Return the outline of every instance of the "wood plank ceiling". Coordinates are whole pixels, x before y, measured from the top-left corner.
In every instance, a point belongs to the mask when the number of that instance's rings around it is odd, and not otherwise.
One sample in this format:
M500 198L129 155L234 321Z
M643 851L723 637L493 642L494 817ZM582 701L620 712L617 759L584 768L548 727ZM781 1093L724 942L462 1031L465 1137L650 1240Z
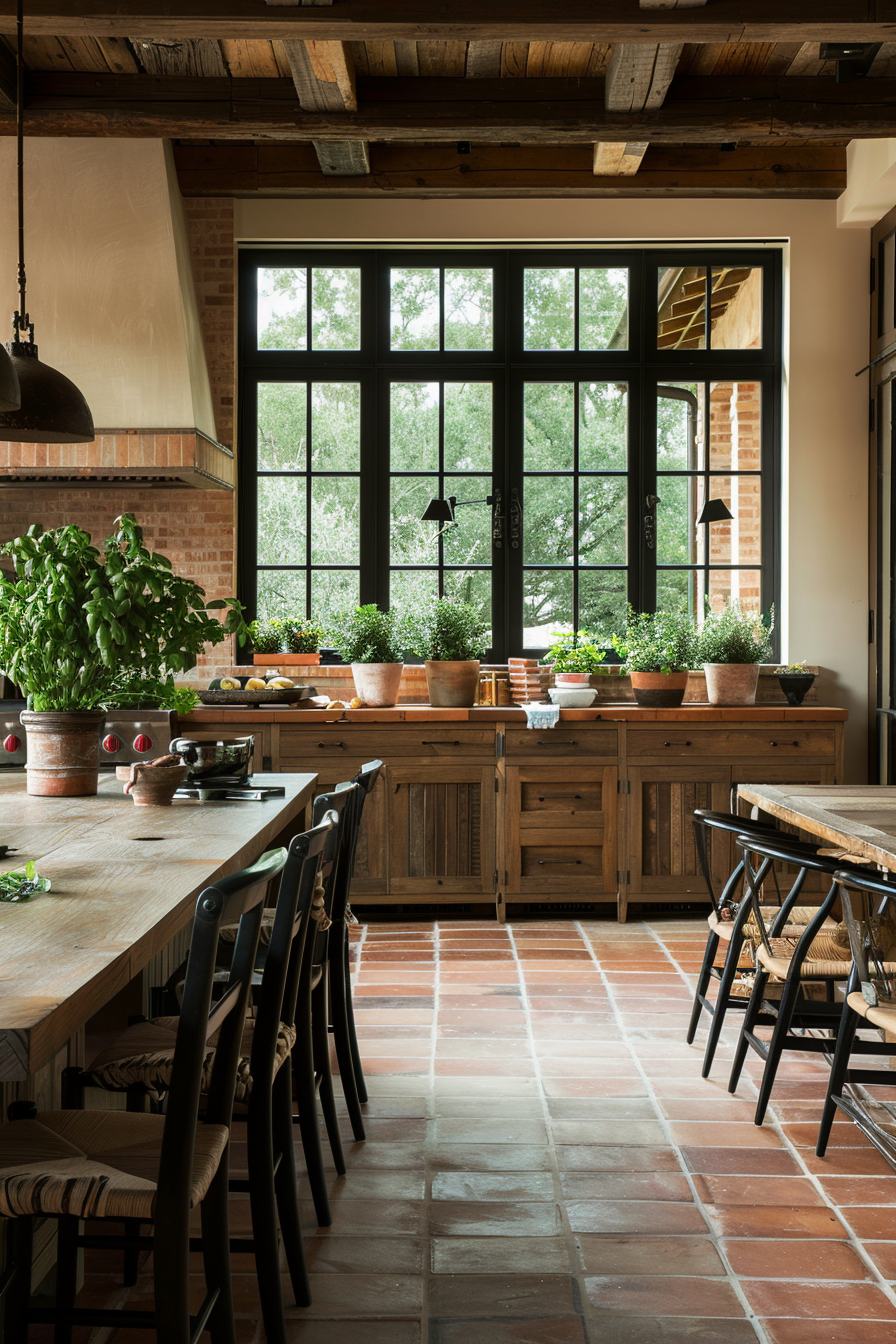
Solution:
M728 8L723 0L643 0L637 40L613 41L619 22L602 32L600 16L591 21L596 40L382 37L344 40L353 0L327 8L283 8L300 0L255 0L259 23L231 23L234 5L219 4L221 37L202 35L213 23L214 5L200 0L203 17L189 23L189 35L146 36L152 3L107 5L74 1L52 35L52 4L34 4L43 16L25 24L26 112L28 134L160 136L173 140L181 188L188 195L467 195L836 197L845 185L846 144L854 138L896 135L896 24L826 24L827 41L855 41L854 33L871 34L865 69L823 58L820 39L800 41L800 23L781 21L785 40L685 41L692 32L703 39L714 14ZM0 134L13 132L13 38L0 36ZM170 33L178 6L162 5L156 28ZM290 14L296 38L281 20L270 38L260 21ZM0 30L9 34L9 0L0 0ZM120 33L130 7L135 9L133 37ZM844 6L866 14L874 5Z

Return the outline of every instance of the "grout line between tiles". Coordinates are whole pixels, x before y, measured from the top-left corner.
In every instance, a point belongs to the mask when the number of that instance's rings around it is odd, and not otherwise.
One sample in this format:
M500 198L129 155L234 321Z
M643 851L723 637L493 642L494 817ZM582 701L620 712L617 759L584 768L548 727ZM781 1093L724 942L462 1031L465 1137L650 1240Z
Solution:
M613 987L600 969L600 963L592 943L587 939L579 921L574 922L583 939L607 990L619 1030L629 1047L642 1080L654 1105L658 1121L664 1132L667 1143L679 1160L682 1172L690 1188L695 1205L704 1217L713 1244L725 1269L726 1279L744 1309L745 1317L751 1324L761 1344L772 1344L756 1314L750 1306L725 1251L722 1238L716 1234L697 1191L692 1174L687 1168L678 1145L672 1138L670 1123L663 1114L650 1077L644 1069L637 1050L629 1041L628 1029L622 1017ZM646 926L654 937L653 931L645 921Z

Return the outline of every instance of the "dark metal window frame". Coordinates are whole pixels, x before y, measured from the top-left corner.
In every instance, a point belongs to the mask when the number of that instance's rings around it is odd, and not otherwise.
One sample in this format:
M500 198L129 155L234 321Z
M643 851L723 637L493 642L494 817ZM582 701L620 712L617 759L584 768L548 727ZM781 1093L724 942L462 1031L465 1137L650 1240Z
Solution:
M656 557L647 544L644 523L646 496L656 493L656 387L668 383L754 380L762 385L761 589L763 610L779 602L782 356L782 261L780 249L708 244L692 248L486 247L357 248L313 244L291 247L241 248L239 274L239 487L238 576L240 598L254 616L256 597L256 386L263 381L358 381L362 388L361 440L360 601L389 602L389 383L393 381L492 381L495 386L492 487L502 491L505 520L505 546L492 552L494 658L503 660L510 654L542 652L522 648L523 550L512 550L506 535L512 489L523 490L523 385L530 381L610 381L628 384L628 501L627 594L637 608L652 609L656 599ZM721 264L758 267L763 271L762 342L760 349L675 351L657 349L656 286L660 269L667 266L707 266ZM361 271L361 348L357 351L259 351L256 347L256 270L311 265L358 266ZM530 267L627 267L630 277L627 351L528 351L523 348L523 270ZM494 348L490 351L390 351L389 271L394 267L456 267L492 269ZM442 545L434 542L434 568L442 558ZM712 565L712 570L755 567ZM574 565L574 585L582 567Z

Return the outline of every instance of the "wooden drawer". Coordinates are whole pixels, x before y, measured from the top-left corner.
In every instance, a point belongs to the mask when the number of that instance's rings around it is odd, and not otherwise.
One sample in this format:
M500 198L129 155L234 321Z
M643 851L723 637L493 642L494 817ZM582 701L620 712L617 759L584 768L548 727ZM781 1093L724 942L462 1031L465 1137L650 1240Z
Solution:
M597 757L615 757L618 752L618 733L615 727L592 728L589 723L575 726L564 726L548 730L508 729L505 739L505 753L508 759L526 756L546 760L560 756L588 758Z
M492 762L495 758L495 731L493 726L470 728L464 725L407 727L400 725L360 726L354 723L343 724L327 724L305 727L281 727L280 756L283 769L312 768L313 760L324 757L341 757L364 760L380 757L426 760L478 759Z
M661 758L672 757L702 759L744 760L754 758L771 761L782 758L821 757L833 759L835 748L833 730L783 723L770 723L755 729L703 729L696 725L678 728L664 727L629 730L627 740L628 756Z
M536 879L539 886L556 887L559 881L565 891L569 891L569 884L587 884L579 888L583 900L592 899L602 888L600 880L603 876L603 847L595 844L572 846L566 838L562 846L540 845L526 845L521 848L520 879ZM527 889L523 884L522 891Z

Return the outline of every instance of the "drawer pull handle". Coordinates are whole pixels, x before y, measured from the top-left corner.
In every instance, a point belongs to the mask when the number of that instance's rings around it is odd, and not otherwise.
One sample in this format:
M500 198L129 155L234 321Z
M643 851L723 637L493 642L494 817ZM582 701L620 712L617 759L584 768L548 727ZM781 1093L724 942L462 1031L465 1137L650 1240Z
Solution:
M792 740L790 745L794 747L799 747L800 745L799 740ZM773 740L768 743L772 747L778 747L779 745L778 741Z
M573 800L581 800L581 795L577 794L572 795ZM547 801L546 800L545 796L539 796L538 799L539 802Z
M691 740L687 740L682 743L677 744L680 745L682 745L689 748L692 744ZM664 747L670 747L676 744L670 741L666 741L663 743Z
M550 864L568 864L581 865L583 860L577 859L558 859L546 860L542 859L537 861L541 867Z
M459 740L446 741L448 740L422 740L420 745L436 745L443 746L447 745L454 746L458 746L462 744Z
M538 746L569 746L574 747L578 745L577 740L555 742L538 740L536 744Z
M319 749L326 749L328 746L346 749L347 743L340 741L329 743L321 741L317 744Z

